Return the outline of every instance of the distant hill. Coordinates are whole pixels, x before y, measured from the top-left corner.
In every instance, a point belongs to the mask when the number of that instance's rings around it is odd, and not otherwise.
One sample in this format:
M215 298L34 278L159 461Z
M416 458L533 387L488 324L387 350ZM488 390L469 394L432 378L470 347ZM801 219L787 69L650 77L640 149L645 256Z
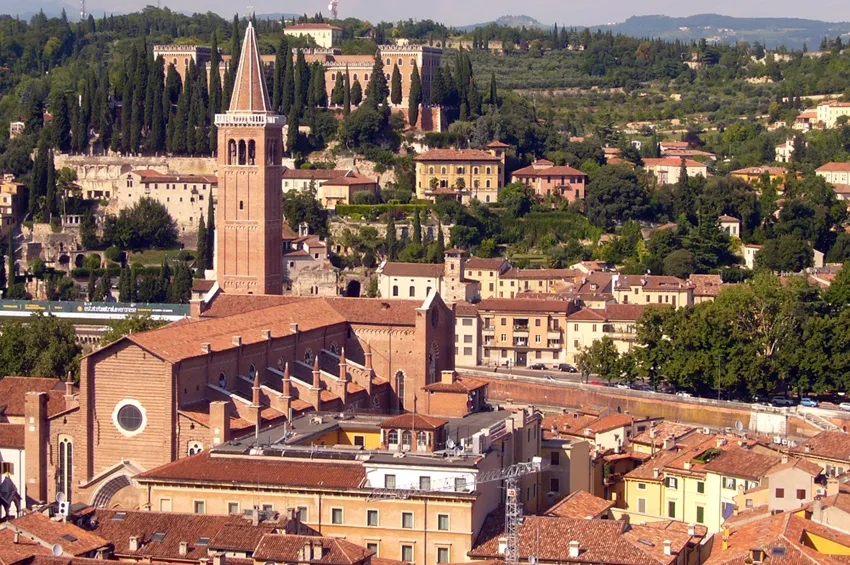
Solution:
M279 20L283 19L290 20L299 17L299 14L283 13L265 13L263 14L256 14L255 16L257 20L268 20L266 19L275 20Z
M731 43L738 41L760 42L768 47L774 48L783 45L790 48L800 49L805 43L811 51L818 50L821 40L825 37L833 38L839 35L850 35L850 22L828 22L795 18L742 18L711 14L702 14L686 17L671 17L659 15L631 17L624 22L604 25L590 26L591 29L600 29L635 37L649 37L673 40L691 41L703 38L709 41Z
M0 15L8 15L12 17L17 17L23 20L28 20L42 9L47 17L59 17L64 7L68 19L73 21L79 19L79 6L62 2L58 0L35 0L22 3L12 0L0 0Z
M492 21L464 26L456 27L456 29L466 32L472 31L480 27L485 27L494 24L511 27L520 27L544 29L548 29L553 26L543 24L531 16L519 15L515 16L511 15L506 15Z

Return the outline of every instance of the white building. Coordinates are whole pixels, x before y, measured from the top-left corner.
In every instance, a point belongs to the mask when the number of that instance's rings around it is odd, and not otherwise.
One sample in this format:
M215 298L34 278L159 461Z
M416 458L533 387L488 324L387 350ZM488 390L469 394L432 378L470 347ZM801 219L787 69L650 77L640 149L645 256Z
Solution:
M829 162L820 167L816 170L816 174L826 180L826 182L836 185L850 185L850 163L833 162Z
M672 184L678 182L679 177L683 162L683 158L671 157L664 157L660 158L644 158L644 168L655 177L658 184ZM707 165L690 159L684 159L686 174L690 178L700 175L707 178Z
M445 252L445 263L440 264L390 262L384 261L377 270L379 290L382 298L394 299L425 300L433 290L439 293L446 302L471 301L479 296L480 282L464 278L464 271L466 260L466 252L459 249L450 249Z
M850 116L850 102L843 102L836 100L826 100L817 105L817 121L819 126L827 129L834 128L837 124L838 119L843 116Z
M746 267L751 270L755 268L755 262L756 254L764 247L760 245L746 244L741 246L741 252L743 256Z
M740 238L740 232L741 222L736 218L726 215L718 217L720 228L721 230L731 237Z
M287 36L300 37L307 36L312 38L319 47L326 48L330 48L341 43L343 30L341 28L327 24L319 23L303 23L286 27L284 31Z

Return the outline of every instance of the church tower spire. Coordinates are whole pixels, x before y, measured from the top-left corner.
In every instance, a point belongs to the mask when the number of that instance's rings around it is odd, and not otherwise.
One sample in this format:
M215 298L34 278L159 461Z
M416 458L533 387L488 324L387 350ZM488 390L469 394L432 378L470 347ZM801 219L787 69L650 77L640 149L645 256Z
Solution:
M283 146L282 130L285 120L272 111L264 76L262 60L259 53L255 30L249 21L245 34L229 108L226 113L216 115L215 122L218 129L218 189L216 263L216 277L221 289L228 294L282 294L282 255L281 162Z

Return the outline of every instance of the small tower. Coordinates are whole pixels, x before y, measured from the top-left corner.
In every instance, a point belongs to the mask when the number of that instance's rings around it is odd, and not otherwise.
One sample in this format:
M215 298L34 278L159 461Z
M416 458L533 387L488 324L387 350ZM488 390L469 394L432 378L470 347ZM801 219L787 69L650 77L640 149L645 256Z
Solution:
M218 155L219 199L217 211L216 276L221 289L228 294L282 294L283 265L282 260L282 212L280 186L284 119L272 111L265 83L264 70L258 49L255 31L249 21L243 43L229 108L226 113L216 115L215 122L218 127Z

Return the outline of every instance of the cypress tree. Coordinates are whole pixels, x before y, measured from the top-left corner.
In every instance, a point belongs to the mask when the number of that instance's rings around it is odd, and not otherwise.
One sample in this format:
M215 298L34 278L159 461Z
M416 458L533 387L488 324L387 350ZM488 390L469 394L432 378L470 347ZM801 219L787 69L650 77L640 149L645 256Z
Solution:
M393 105L400 105L402 101L402 92L401 75L398 66L394 65L392 74L390 99Z
M111 142L113 133L113 117L112 110L109 103L109 93L108 84L103 87L103 92L100 98L100 108L99 115L100 121L98 125L101 146L104 150L108 148Z
M136 266L130 268L130 274L128 286L128 300L131 302L136 302L138 295L138 272Z
M296 107L293 105L287 120L287 129L286 148L290 157L293 157L295 152L295 147L297 143L297 139L299 122L299 116Z
M143 98L146 92L139 86L133 88L131 117L130 138L129 144L130 150L134 153L138 152L141 142L141 134L143 126L144 116L144 102Z
M414 213L413 224L413 242L417 245L422 245L422 229L420 216L420 212L418 208L416 208Z
M220 69L220 59L218 51L217 30L213 35L212 43L211 60L209 83L209 145L211 152L215 153L217 150L217 129L215 125L215 115L221 112L221 98L222 100Z
M294 104L299 116L303 116L308 102L308 93L310 85L310 71L305 59L303 52L299 49L297 53L294 74L295 85L294 94Z
M210 196L209 201L207 215L207 224L206 228L207 236L207 244L206 248L207 254L205 263L212 269L214 265L215 241L215 221L213 200Z
M419 118L419 110L422 99L422 92L420 74L415 60L412 74L408 105L408 120L411 126L415 128Z
M197 271L202 277L206 268L207 252L207 242L208 238L204 218L202 213L199 221L197 239L197 250L196 265Z
M358 79L355 79L351 89L350 97L350 101L353 106L359 106L362 101L363 94L361 86Z
M163 109L163 105L162 101L164 92L164 85L162 80L152 80L148 83L152 85L151 94L153 100L151 104L151 120L150 129L146 141L146 145L149 150L153 152L160 152L166 149L165 139L166 131L166 121ZM164 71L164 61L161 56L156 59L153 76L162 76Z
M192 99L197 127L195 134L195 141L194 145L196 153L201 154L209 154L208 116L209 96L207 86L207 80L205 66L198 66L198 80L194 82L195 92Z
M442 228L441 223L438 222L437 231L437 241L434 256L436 263L441 263L444 261L445 245L444 237Z
M93 302L95 297L96 291L96 284L94 272L90 270L89 274L89 278L87 284L87 302Z
M498 99L497 88L496 83L495 72L491 72L491 78L489 92L489 104L491 105L498 106Z
M441 106L446 103L446 86L444 80L444 76L440 66L434 68L430 96L430 105Z
M55 144L61 151L66 152L70 149L71 141L71 127L69 109L66 96L63 94L59 94L57 102L57 107L54 112L53 126L55 133Z
M29 209L30 215L35 215L39 210L41 202L41 198L46 195L47 183L47 159L48 145L47 140L43 134L36 150L36 154L33 165L33 170L31 182L31 187L29 195Z
M121 268L119 276L119 280L118 289L119 292L118 297L119 302L125 303L129 301L129 273L126 266Z
M56 205L56 172L54 162L53 150L49 149L47 152L46 189L45 214L46 221L50 222L53 217L56 213L57 206Z
M186 137L189 119L189 107L191 95L190 81L190 77L187 73L186 80L186 84L181 93L178 101L176 113L169 123L169 132L171 136L171 146L170 151L176 154L185 154L188 149L186 145L187 135Z
M6 263L4 257L0 257L0 292L6 292L7 288L7 282ZM5 299L5 293L4 296Z
M276 53L274 71L273 94L272 105L276 113L281 111L283 100L283 94L284 84L286 80L286 68L291 60L291 52L285 35L282 37Z
M241 44L239 24L239 19L238 15L234 15L232 24L231 37L231 68L235 74L241 55Z
M397 242L396 235L396 229L392 211L388 215L388 220L387 224L385 241L387 260L390 261L395 261Z
M351 89L350 74L347 65L344 77L343 92L343 102L344 116L350 114L352 102L351 101Z
M344 92L344 81L342 73L337 73L335 81L335 85L332 92L331 99L331 104L338 107L342 106L345 97Z
M324 69L320 63L316 62L312 66L310 73L311 79L308 100L308 104L310 108L327 107L327 96Z
M294 70L295 66L290 57L286 62L286 66L284 72L284 80L281 95L281 105L280 114L288 116L295 102L295 81Z
M368 84L366 90L366 100L377 106L385 102L389 93L386 77L384 73L383 61L379 52L375 54L373 66Z
M121 120L121 150L125 153L130 153L131 122L132 118L133 96L132 82L128 79L125 80L122 95Z

